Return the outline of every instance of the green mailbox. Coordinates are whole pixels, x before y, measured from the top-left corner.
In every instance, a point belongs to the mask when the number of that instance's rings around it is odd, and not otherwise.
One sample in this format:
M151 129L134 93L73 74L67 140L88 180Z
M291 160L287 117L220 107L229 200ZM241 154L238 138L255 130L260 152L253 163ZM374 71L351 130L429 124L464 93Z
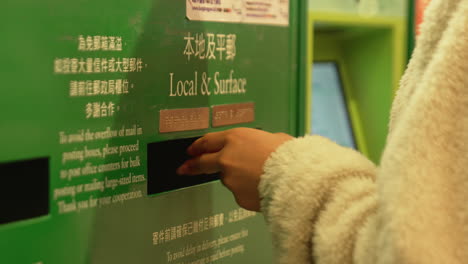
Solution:
M7 1L3 4L1 53L0 142L0 199L0 263L28 263L33 264L72 263L272 263L273 256L269 234L262 216L239 208L215 175L188 177L175 175L175 169L185 158L185 148L196 138L206 133L242 126L298 135L304 126L299 89L304 87L306 78L303 70L306 62L305 49L306 1L270 0L246 1L208 0L62 1L54 0L36 1Z

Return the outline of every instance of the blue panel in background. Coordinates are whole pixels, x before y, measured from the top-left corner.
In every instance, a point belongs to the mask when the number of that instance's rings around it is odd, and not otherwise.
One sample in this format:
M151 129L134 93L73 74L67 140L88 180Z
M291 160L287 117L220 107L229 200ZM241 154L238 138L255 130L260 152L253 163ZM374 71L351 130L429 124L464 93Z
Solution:
M312 74L313 78L312 89L312 111L311 130L313 134L317 134L329 138L334 141L343 146L357 149L354 139L352 127L350 121L349 114L344 96L341 77L336 62L316 62L313 66Z

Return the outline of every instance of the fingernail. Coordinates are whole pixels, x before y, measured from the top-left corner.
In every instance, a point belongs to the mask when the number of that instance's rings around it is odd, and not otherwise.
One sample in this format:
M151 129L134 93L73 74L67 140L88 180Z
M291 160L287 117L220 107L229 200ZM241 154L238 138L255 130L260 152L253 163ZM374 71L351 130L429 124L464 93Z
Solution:
M181 165L176 171L177 174L180 175L184 175L186 172L186 167L185 165Z
M192 146L190 145L187 149L187 151L186 149L187 154L191 155L192 151Z

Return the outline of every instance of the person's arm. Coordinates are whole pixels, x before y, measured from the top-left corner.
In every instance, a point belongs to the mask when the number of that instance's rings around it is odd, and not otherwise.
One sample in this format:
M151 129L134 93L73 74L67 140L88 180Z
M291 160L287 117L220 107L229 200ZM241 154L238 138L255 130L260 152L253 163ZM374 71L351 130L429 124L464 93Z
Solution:
M270 225L280 263L363 263L352 260L373 256L371 239L374 234L376 217L377 203L375 180L376 168L371 162L354 150L342 147L322 137L316 136L309 136L304 138L296 139L287 142L280 146L271 156L266 163L264 168L265 172L260 183L259 187L263 213ZM376 263L371 261L364 263Z
M427 19L416 51L405 76L393 109L391 131L379 169L374 169L365 158L354 152L341 148L318 137L309 137L288 142L279 147L266 163L260 186L263 209L270 223L280 255L280 263L316 263L320 264L341 263L372 264L466 263L468 256L468 80L468 0L434 0L427 12Z
M410 67L405 77L393 111L390 137L379 169L358 153L338 146L325 139L314 136L296 140L284 135L271 134L257 130L239 129L209 134L193 144L188 153L197 156L180 167L179 173L188 174L221 171L223 184L230 188L239 204L248 209L259 210L260 203L273 232L280 262L297 264L310 263L326 264L335 263L381 264L432 263L465 263L468 258L468 153L468 62L468 0L434 0L428 11L428 19Z
M195 142L187 151L195 158L186 162L179 168L178 173L193 175L204 173L221 172L221 179L224 185L232 191L238 204L247 209L257 211L261 209L270 225L274 238L280 263L311 263L313 258L320 263L347 263L355 254L355 243L366 243L360 249L368 249L366 240L357 240L357 233L372 230L373 218L376 208L375 185L375 168L373 164L356 151L342 147L324 138L317 136L311 136L296 140L286 134L273 134L253 129L239 128L221 132L209 133ZM364 255L368 252L357 252Z

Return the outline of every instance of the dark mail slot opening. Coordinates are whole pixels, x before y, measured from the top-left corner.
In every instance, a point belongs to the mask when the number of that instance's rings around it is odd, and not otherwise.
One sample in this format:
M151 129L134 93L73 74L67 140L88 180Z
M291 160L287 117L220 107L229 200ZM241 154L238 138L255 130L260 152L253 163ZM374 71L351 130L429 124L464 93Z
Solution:
M183 176L176 174L176 169L191 157L186 154L186 149L199 137L195 138L180 139L168 141L153 143L148 144L147 153L148 173L147 186L148 195L155 194L192 186L209 182L219 179L219 174L190 176Z
M5 163L0 163L0 176L1 181L0 188L0 224L23 220L46 215L49 213L49 158L40 158L38 159L17 161Z

